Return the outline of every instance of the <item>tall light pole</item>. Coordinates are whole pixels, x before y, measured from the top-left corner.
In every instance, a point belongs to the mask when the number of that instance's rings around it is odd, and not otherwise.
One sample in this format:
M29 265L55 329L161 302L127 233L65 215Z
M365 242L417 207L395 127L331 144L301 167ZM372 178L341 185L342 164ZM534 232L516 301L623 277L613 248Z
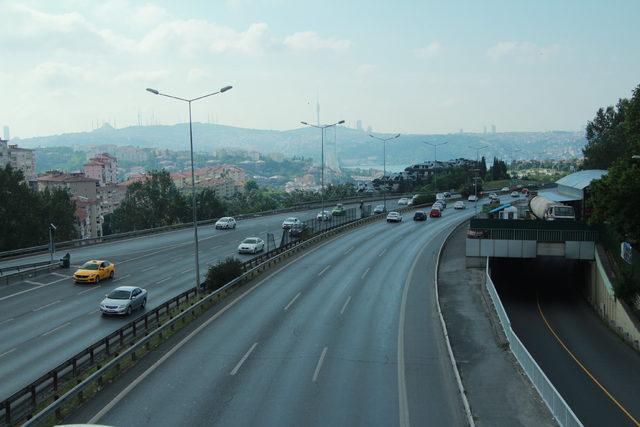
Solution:
M50 262L53 263L53 255L55 251L55 248L53 238L53 232L58 228L52 223L50 223L48 228L49 230L49 244L50 258Z
M437 193L437 147L448 143L448 141L437 144L432 143L425 141L423 141L423 143L431 146L434 147L434 193Z
M475 213L477 214L478 199L477 196L477 182L478 178L477 173L479 165L479 151L483 149L488 147L488 145L482 145L484 146L477 147L471 146L470 148L476 150L476 171L474 179L474 184L475 206Z
M218 91L194 98L188 99L183 98L162 93L155 89L149 88L145 89L150 93L167 97L188 103L189 119L189 130L190 144L191 166L192 194L193 225L194 231L195 255L195 271L196 293L200 292L199 250L197 220L197 210L195 184L194 161L192 130L192 120L191 103L198 100L221 93L225 92L233 88L230 86L225 86Z
M370 137L380 141L383 143L383 181L386 176L386 143L390 141L399 137L401 137L399 133L394 136L386 138L383 138L375 136L371 134L369 134ZM383 196L385 212L386 212L386 183L383 189Z
M333 127L345 123L344 119L335 123L323 125L314 125L304 121L301 121L301 124L312 127L316 128L321 129L321 218L323 219L323 223L325 222L324 209L324 132L326 128Z

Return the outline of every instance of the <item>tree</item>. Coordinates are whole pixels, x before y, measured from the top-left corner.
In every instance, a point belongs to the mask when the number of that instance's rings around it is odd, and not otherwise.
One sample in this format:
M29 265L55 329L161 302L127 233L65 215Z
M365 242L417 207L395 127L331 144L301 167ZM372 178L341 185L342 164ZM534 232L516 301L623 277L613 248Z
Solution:
M218 198L213 190L207 188L197 193L196 199L198 219L201 220L221 217L225 215L226 208L223 202Z
M487 168L485 156L482 156L479 167L479 177L483 179L485 179L487 172Z
M245 183L244 189L248 192L253 190L257 190L260 188L255 180L249 180Z
M588 122L586 129L586 135L587 143L583 151L585 158L584 169L606 169L618 159L629 157L640 152L640 85L633 92L631 99L620 99L615 107L600 108L593 120Z
M489 174L492 180L497 180L510 179L509 175L507 171L507 166L505 162L495 157L494 156L493 165L489 170Z

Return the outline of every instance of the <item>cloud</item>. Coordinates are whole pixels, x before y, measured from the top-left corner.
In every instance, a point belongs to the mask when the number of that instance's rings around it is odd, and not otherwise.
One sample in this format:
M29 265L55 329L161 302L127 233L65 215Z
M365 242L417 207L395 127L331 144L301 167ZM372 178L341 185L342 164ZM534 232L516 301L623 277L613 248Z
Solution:
M162 8L149 3L137 8L131 19L135 23L139 25L147 26L151 26L156 25L166 20L169 16L166 10Z
M352 46L352 42L348 40L344 40L333 38L321 38L316 32L310 31L298 32L286 37L283 42L284 46L295 51L313 51L328 50L336 52L343 52L349 50Z
M487 54L491 60L495 61L506 60L515 60L519 62L533 63L545 61L552 57L558 52L560 48L558 44L552 44L545 46L541 46L531 42L522 42L504 41L496 44L488 49Z
M138 70L122 73L117 75L113 78L114 82L118 84L139 83L157 83L167 79L171 74L168 70L154 70L150 71Z
M59 88L77 85L78 82L87 82L90 78L90 74L83 68L59 62L44 62L37 65L31 72L31 76L34 81L44 86L55 88Z
M369 77L373 75L377 69L377 66L372 64L360 64L356 69L356 75L360 78L365 78Z
M415 50L415 54L417 58L422 59L431 59L437 56L442 52L442 48L439 42L435 41L430 43L426 46Z

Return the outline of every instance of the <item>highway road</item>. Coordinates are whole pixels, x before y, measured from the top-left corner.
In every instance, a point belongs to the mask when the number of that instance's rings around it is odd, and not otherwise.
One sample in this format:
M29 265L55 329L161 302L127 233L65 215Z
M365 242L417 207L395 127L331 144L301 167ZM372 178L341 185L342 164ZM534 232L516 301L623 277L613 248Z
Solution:
M0 400L4 399L100 338L107 335L128 322L130 318L103 318L98 311L98 305L105 294L117 286L130 285L146 288L150 293L147 308L151 309L195 285L192 229L181 230L74 249L70 251L72 264L76 265L93 258L110 260L116 264L116 275L114 281L103 281L98 285L74 284L71 278L74 269L61 270L17 283L0 286ZM245 237L258 236L266 239L266 232L272 232L277 242L282 234L281 224L285 217L296 216L303 220L316 217L316 209L239 221L236 230L215 230L213 225L199 228L201 279L204 279L208 266L228 256L235 256L242 260L250 259L251 255L237 255L237 246ZM38 255L25 258L32 262L48 255ZM396 206L397 198L387 202L389 206Z
M585 426L640 426L640 355L609 330L580 294L585 277L584 263L549 257L536 260L492 260L492 277L515 331L562 396Z
M401 224L377 222L338 236L295 258L256 283L238 290L205 322L172 350L165 348L149 356L158 359L143 373L111 385L107 393L101 393L66 422L86 422L113 425L195 425L465 425L466 421L437 313L433 279L437 252L448 231L472 214L471 209L456 212L449 206L441 218L416 223L408 213Z

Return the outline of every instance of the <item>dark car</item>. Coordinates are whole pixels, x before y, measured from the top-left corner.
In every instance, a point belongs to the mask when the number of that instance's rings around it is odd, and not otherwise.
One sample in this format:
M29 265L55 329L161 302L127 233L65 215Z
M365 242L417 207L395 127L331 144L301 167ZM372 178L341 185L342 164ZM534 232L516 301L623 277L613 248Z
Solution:
M414 221L425 221L427 218L427 214L423 211L418 210L418 211L415 212L413 218Z
M295 224L290 227L289 231L289 235L292 237L300 237L307 228L307 225L304 223L298 223L300 224Z
M374 208L373 213L376 214L380 214L386 212L385 206L383 205L378 205Z

